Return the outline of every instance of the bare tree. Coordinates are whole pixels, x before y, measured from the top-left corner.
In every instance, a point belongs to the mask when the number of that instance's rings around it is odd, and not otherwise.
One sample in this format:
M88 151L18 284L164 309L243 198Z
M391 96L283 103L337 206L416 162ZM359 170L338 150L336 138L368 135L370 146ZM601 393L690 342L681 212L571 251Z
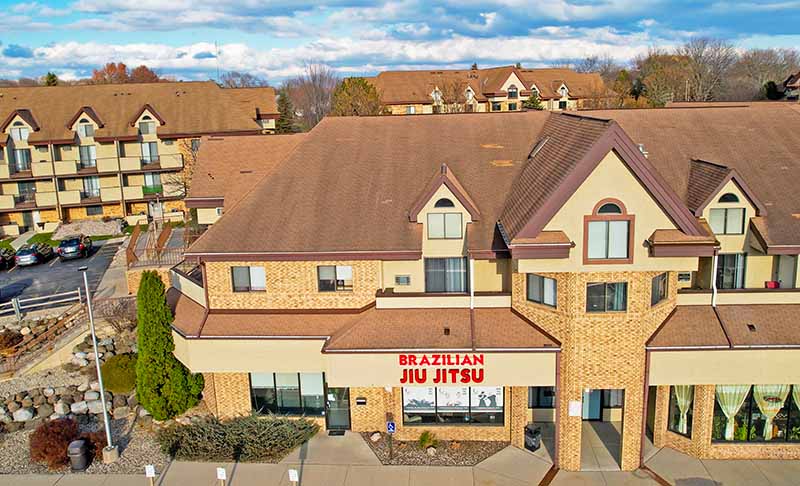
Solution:
M183 156L183 161L184 165L183 170L176 172L170 172L162 174L162 184L171 187L170 195L184 198L187 196L193 174L197 164L198 153L200 146L200 139L179 139L179 151Z
M441 112L444 113L460 113L466 111L466 88L460 83L454 80L452 81L446 82L439 88Z
M605 83L609 84L614 82L618 74L624 67L608 54L605 54L601 56L595 55L587 57L575 64L574 71L581 73L599 73Z
M720 39L704 38L695 38L676 49L676 54L687 59L688 63L686 101L712 101L720 97L725 87L726 75L737 60L737 54L732 44Z
M729 77L731 81L727 95L727 99L736 100L747 100L763 98L765 94L764 86L771 81L779 85L787 78L790 73L797 73L800 69L800 52L793 49L751 49L742 53L736 63L731 67Z
M650 48L647 55L638 56L634 61L638 75L638 81L643 85L644 93L650 106L663 106L668 102L685 100L685 94L687 90L688 61L685 57L669 53L664 50L656 48Z
M332 94L340 80L338 76L329 66L318 63L307 63L305 73L298 77L287 80L284 85L299 118L306 129L311 129L323 119L330 112Z
M230 71L222 75L221 80L222 87L231 88L258 87L263 87L268 86L267 80L249 73L247 73L236 71Z

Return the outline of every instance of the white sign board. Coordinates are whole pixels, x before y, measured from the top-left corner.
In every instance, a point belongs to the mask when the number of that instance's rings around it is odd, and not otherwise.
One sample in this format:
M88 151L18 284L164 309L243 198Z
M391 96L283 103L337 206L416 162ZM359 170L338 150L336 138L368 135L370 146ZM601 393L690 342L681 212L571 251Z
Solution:
M288 471L289 481L295 483L299 482L299 475L297 470L295 469L288 469Z
M582 416L582 401L569 401L568 409L568 413L570 417L578 417Z
M145 474L147 478L155 478L156 476L155 469L153 465L146 465L145 468Z
M223 468L220 467L216 468L216 475L218 480L225 480L227 479L226 470Z

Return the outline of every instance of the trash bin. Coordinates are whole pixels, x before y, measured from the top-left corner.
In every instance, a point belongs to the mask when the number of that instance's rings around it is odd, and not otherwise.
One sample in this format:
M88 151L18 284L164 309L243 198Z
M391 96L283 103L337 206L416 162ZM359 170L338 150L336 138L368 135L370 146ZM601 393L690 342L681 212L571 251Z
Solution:
M71 441L68 447L68 455L71 467L73 471L84 471L88 466L88 458L86 441L82 439Z
M528 424L525 428L525 448L531 451L537 451L541 445L541 428L533 425L534 424Z

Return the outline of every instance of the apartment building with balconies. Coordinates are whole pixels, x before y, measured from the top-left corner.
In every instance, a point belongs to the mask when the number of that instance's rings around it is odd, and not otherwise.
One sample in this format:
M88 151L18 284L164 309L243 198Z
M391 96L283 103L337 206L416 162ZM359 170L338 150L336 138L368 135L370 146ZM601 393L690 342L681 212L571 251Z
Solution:
M190 182L191 168L202 136L213 134L231 136L272 133L277 113L273 88L223 89L211 81L142 84L41 87L3 87L0 91L0 130L4 134L0 138L0 225L3 235L17 235L26 230L51 231L59 222L95 218L124 218L131 224L146 222L148 218L161 217L183 219L185 208L183 201Z
M206 375L204 398L211 411L223 418L256 412L316 417L325 428L372 432L396 421L396 439L413 440L427 430L444 440L502 440L521 447L528 423L553 432L545 437L546 458L566 471L591 468L590 427L604 425L618 434L605 468L637 469L649 443L705 458L800 459L800 283L797 278L800 231L794 177L800 169L796 148L800 142L800 114L789 105L599 111L583 114L535 112L427 117L345 117L322 120L287 156L221 216L186 252L187 261L172 270L168 300L174 308L175 355L191 370ZM224 141L214 151L224 155Z

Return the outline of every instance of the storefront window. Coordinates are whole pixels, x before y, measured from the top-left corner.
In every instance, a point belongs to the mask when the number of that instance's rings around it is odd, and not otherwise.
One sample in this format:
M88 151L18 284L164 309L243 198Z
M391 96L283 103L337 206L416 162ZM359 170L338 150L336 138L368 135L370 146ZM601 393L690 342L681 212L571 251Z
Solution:
M719 441L767 441L771 442L800 441L800 411L797 406L800 401L800 385L773 385L720 385L716 386L716 397L713 420L712 439Z
M691 438L692 429L692 425L694 393L694 386L689 385L670 386L669 407L668 430Z
M320 373L250 373L252 407L255 412L297 415L323 415L325 407L324 396L324 375Z
M403 420L405 425L417 425L434 424L438 425L473 424L501 425L504 421L503 387L404 387L403 392Z
M555 404L555 387L528 387L528 408L554 408Z

